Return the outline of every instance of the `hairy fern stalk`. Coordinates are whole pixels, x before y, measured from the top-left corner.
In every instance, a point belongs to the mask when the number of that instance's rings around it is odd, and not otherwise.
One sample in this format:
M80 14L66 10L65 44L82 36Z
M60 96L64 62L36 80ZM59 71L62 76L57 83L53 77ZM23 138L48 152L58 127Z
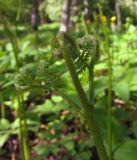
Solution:
M95 143L100 159L101 160L106 160L108 159L104 145L101 137L99 131L96 120L96 117L94 111L94 100L93 77L93 72L94 64L98 61L99 57L99 48L98 43L95 37L90 35L87 35L81 38L76 41L68 34L63 32L61 32L56 35L52 41L52 50L53 56L59 59L64 59L71 76L71 78L78 96L81 102L80 106L78 105L66 95L62 92L61 88L63 87L60 82L61 82L61 78L60 78L59 74L54 72L51 67L48 63L45 63L41 64L37 67L36 68L31 66L22 70L16 77L15 81L15 85L18 90L36 90L42 92L43 92L53 91L58 94L71 106L80 111L81 109L84 110L84 115L87 122L92 135L94 139ZM79 74L82 74L87 68L89 71L89 95L86 94L79 79Z

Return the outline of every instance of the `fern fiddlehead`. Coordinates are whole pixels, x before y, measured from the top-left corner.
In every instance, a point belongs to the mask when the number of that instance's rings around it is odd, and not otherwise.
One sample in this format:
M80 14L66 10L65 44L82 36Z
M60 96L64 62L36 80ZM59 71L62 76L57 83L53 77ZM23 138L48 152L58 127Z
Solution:
M39 93L53 92L55 88L57 88L61 87L62 83L61 79L59 79L58 75L53 71L49 68L49 64L47 63L41 63L38 65L29 65L21 70L20 71L15 78L15 86L17 90L27 91L25 90L27 90Z
M98 43L97 39L93 36L89 35L87 35L79 39L77 43L78 43L79 49L80 49L81 57L83 57L83 61L86 63L87 63L88 68L89 67L91 63L94 64L98 61L100 56L99 52Z
M53 70L55 69L50 68L50 67L49 63L42 63L35 65L31 65L31 64L21 69L19 73L16 75L15 80L15 86L18 91L29 91L33 93L42 94L50 92L53 92L61 96L69 105L74 107L77 111L80 111L81 109L81 107L79 106L73 101L65 94L63 92L61 89L63 87L63 83L64 83L60 77L60 74L57 73Z

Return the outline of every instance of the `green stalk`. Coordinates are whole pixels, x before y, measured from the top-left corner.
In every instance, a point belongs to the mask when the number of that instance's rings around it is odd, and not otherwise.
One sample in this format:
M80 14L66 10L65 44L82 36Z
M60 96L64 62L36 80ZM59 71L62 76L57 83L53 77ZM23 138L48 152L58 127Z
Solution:
M85 116L88 123L88 124L90 131L92 134L95 144L95 145L97 149L97 151L99 155L100 160L108 160L107 154L104 146L103 141L100 134L97 123L95 118L95 114L93 108L94 107L91 107L90 105L86 107L85 112Z
M93 87L94 83L93 81L95 80L93 80L94 76L93 72L94 68L94 66L91 62L89 66L88 65L89 79L89 101L93 106L94 102L94 97L93 99L94 95L94 85ZM88 35L89 34L88 30L84 17L84 15L82 15L82 21L85 33L85 35Z
M81 101L83 107L84 106L86 105L87 107L88 103L89 105L88 100L84 91L77 75L74 64L73 63L73 62L68 54L67 48L65 48L65 45L63 49L62 47L63 53L63 55L67 66L71 75L72 80L75 87L78 95Z
M108 117L107 124L107 128L108 136L107 134L108 138L107 136L108 141L107 139L108 143L108 146L109 160L112 160L112 129L111 125L112 121L112 108L111 110L112 104L112 65L111 54L109 48L109 42L107 30L107 26L103 26L105 27L103 30L105 37L106 41L105 39L106 45L106 49L108 60L108 90L107 105L108 103L107 112L107 119Z
M87 26L85 21L84 14L82 14L82 22L85 34L86 35L88 35L88 31Z
M112 65L111 56L109 48L109 44L108 29L107 23L103 23L105 24L102 24L102 28L103 28L102 30L105 37L106 50L108 59L108 97L107 101L108 105L107 110L107 119L108 117L107 124L107 130L108 134L107 132L108 149L109 160L112 160L112 129L111 125L112 119L112 109L111 111L112 103ZM98 4L99 12L100 15L103 16L103 14L100 4Z
M25 160L31 160L31 156L30 149L29 145L28 132L27 120L24 108L23 103L22 104L21 106L23 107L21 107L22 111L22 119L23 117L22 121L23 127L22 126L23 130L23 136L24 134L23 139L23 144L24 150ZM23 102L23 96L21 96L21 101Z
M19 102L19 106L20 106L18 110L19 117L20 123L20 127L21 125L20 130L20 136L19 134L20 138L21 146L20 146L22 150L23 148L22 158L24 158L24 160L31 160L31 155L30 157L31 153L30 155L30 149L28 143L28 130L27 125L25 112L23 104L23 98L22 94L18 92Z
M17 0L18 6L17 5L17 9L16 13L17 11L16 18L16 23L19 21L21 13L21 6L22 8L21 4L21 0Z
M35 31L34 35L35 33L35 41L36 45L35 43L35 48L37 55L37 60L39 63L39 57L40 53L39 55L39 49L36 44L39 44L40 43L40 39L38 31L39 33L38 29L37 31Z
M19 118L19 133L18 137L19 135L20 148L21 156L22 160L25 160L25 157L23 143L23 133L22 135L23 131L22 120L22 112L21 107L18 107L17 114ZM20 99L19 93L17 97L18 99L18 106L21 106L22 105L22 101Z
M17 72L19 69L19 61L18 57L19 51L18 43L14 33L12 32L11 31L9 27L9 23L8 25L7 22L4 18L3 21L3 22L5 30L7 34L10 39L13 50L14 55L16 63L16 68Z
M112 112L111 108L112 104L112 65L110 52L108 47L108 52L107 50L108 56L108 144L109 148L108 146L109 150L109 160L112 160L112 126L111 128L112 116L111 118Z
M94 85L93 87L94 83L94 72L93 74L94 68L94 64L90 63L89 67L88 65L89 79L89 100L90 104L92 104L93 106L94 102ZM88 29L84 18L84 14L82 17L82 20L85 33L85 35L88 35L89 34Z
M92 64L91 63L88 69L89 73L89 101L91 105L94 105L94 65Z
M85 117L88 123L88 125L90 129L90 131L91 131L94 138L95 144L97 148L98 153L100 158L100 160L108 160L108 159L104 145L98 129L96 119L95 121L93 106L90 105L87 98L85 93L80 82L76 72L75 67L72 60L69 55L68 53L68 49L66 48L65 44L60 43L62 51L63 51L63 56L64 58L69 71L74 85L78 95L81 101L83 107L85 111ZM64 40L60 41L63 42L63 41Z
M4 119L6 117L5 108L3 101L2 93L0 93L0 97L1 107L1 118Z

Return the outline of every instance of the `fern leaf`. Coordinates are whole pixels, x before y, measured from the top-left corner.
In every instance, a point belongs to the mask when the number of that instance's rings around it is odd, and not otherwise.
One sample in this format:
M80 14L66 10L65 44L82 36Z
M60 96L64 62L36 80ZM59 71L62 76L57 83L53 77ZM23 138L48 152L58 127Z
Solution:
M53 92L55 87L61 87L63 83L62 82L59 76L54 71L50 69L50 65L47 63L41 63L43 64L35 65L31 66L29 65L20 70L19 74L15 77L15 87L20 91L24 91L28 90L33 92L42 93L49 92Z
M66 45L66 46L68 53L72 59L73 61L78 75L83 73L86 69L90 67L90 64L95 64L99 58L99 54L98 45L96 38L90 35L85 36L81 38L76 42L73 39L68 33L61 32L53 39L52 44L52 52L55 57L59 58L63 58L62 48L60 48L60 45L61 43ZM64 40L64 42L61 42L61 40Z

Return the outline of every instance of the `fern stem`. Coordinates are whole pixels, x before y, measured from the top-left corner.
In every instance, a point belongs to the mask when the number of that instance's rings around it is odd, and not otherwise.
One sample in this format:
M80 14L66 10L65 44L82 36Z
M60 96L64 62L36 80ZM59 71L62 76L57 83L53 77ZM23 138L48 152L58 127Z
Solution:
M109 48L109 41L108 32L109 30L108 25L107 23L103 23L102 26L102 30L105 37L106 50L108 59L108 94L107 105L108 103L107 110L107 135L108 151L108 156L109 160L112 160L112 129L111 125L112 121L112 112L111 108L112 104L112 65L111 56ZM104 16L102 10L101 6L98 2L98 7L100 16Z
M111 55L109 47L109 43L108 30L107 25L104 25L103 27L103 31L105 38L106 49L108 60L107 64L108 62L108 90L107 105L107 120L108 118L107 123L107 136L108 146L108 150L109 160L112 160L112 125L111 127L112 121L112 107L111 109L112 105L112 64Z
M94 105L94 72L93 74L94 69L94 65L91 64L89 68L88 67L89 75L89 101L91 105Z
M15 34L12 32L11 31L8 24L7 25L7 21L3 18L3 22L5 30L10 40L13 50L14 56L16 63L16 69L18 72L19 68L19 57L18 59L19 49L18 44Z
M72 60L69 55L68 53L68 49L66 48L65 44L60 43L63 53L63 56L64 58L69 71L74 85L78 95L81 101L82 105L84 108L85 113L85 117L88 123L88 125L90 129L90 131L91 131L94 138L95 144L97 148L98 153L100 158L100 160L106 160L108 159L107 156L105 148L99 132L96 121L95 122L94 113L93 106L90 105L87 98L85 93L80 82L76 72L75 67Z
M18 138L19 136L19 141L20 143L19 142L21 155L22 160L25 160L25 157L23 143L23 132L22 119L22 112L21 107L18 107L18 111L17 109L18 115L17 113L19 120L19 133ZM19 93L17 96L18 100L18 106L21 106L22 105L22 101L20 99Z
M95 118L95 114L93 108L93 106L92 108L89 104L88 106L84 106L86 107L85 110L85 116L88 123L88 124L90 131L92 134L95 144L95 145L97 149L97 151L99 155L100 160L108 160L107 154L104 146L103 141L100 134L97 123Z
M6 117L5 108L3 101L3 97L1 92L0 94L0 98L1 108L1 118L4 119Z
M107 50L108 56L108 142L109 156L109 160L112 160L112 126L111 128L112 116L111 118L112 112L111 108L112 104L112 65L110 52L108 47L108 52Z
M19 100L19 112L20 128L20 138L21 146L20 146L23 151L22 155L24 159L25 160L31 160L30 147L29 149L28 140L28 130L27 125L26 116L23 104L23 96L19 93L18 92Z
M86 35L88 35L88 29L85 21L84 14L82 14L82 22L85 34Z
M112 108L111 110L112 104L112 65L111 54L109 48L109 41L107 26L102 26L104 27L103 30L105 37L106 50L108 59L108 63L107 61L108 65L108 90L107 105L108 103L107 108L107 132L108 132L107 134L108 148L109 160L112 160L112 125L111 127L112 119Z
M65 48L65 44L62 48L63 52L63 56L65 60L67 66L71 75L72 80L75 87L78 95L81 101L82 105L83 106L88 105L88 100L85 93L83 88L80 82L76 72L75 67L72 60L68 54L68 51L66 47Z
M25 156L25 160L31 160L31 156L29 144L28 137L28 131L27 120L24 108L23 104L21 107L22 107L22 111L23 123L23 132L24 136L23 137L24 139L23 140L24 152ZM22 103L23 101L23 96L21 97L22 99Z

